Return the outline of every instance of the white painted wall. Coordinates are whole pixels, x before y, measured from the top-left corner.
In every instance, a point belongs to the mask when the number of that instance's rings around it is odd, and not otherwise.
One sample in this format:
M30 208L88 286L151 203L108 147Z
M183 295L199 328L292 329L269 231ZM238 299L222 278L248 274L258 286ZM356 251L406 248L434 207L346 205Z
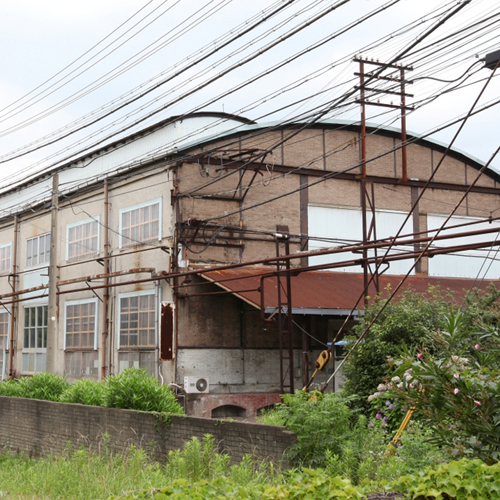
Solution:
M451 254L435 256L429 259L429 274L433 276L496 279L500 278L500 247L494 247L490 249L481 249ZM445 241L440 241L433 245L433 248L443 248L458 245L469 244L484 241L493 241L500 236L497 232L490 234L456 238ZM500 222L495 221L491 223L486 222L455 229L445 230L439 234L443 235L459 232L463 232L496 227L500 230ZM427 220L428 230L440 228L448 216L440 215L428 215ZM461 216L453 216L446 226L468 223L481 219Z
M309 250L315 250L362 242L362 211L357 208L331 207L309 205L308 212L309 235L313 237L335 239L335 242L327 241L309 240ZM376 238L380 239L395 236L405 219L406 213L402 212L377 210L376 215ZM312 257L309 265L332 263L361 258L361 254L355 254L351 252L343 252L343 253ZM395 261L390 264L387 274L406 274L414 261ZM354 272L362 272L362 266L350 266L352 267L336 268L337 271ZM402 234L413 233L411 217L405 225ZM372 214L368 211L368 226L371 221ZM393 249L391 255L397 254L401 250ZM368 256L375 256L374 251L370 251ZM384 251L378 251L378 255L384 255Z

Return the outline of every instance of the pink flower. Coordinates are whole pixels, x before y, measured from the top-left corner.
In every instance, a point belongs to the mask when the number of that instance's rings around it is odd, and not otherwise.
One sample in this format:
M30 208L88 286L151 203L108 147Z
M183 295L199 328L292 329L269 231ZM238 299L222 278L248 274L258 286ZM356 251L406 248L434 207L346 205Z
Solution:
M479 350L480 347L479 344L476 344L475 347L476 350Z
M456 373L453 375L455 379L458 379L459 377L459 375L460 374Z
M454 395L457 395L459 393L459 389L457 388L455 388L453 392L454 392Z
M474 404L478 406L481 406L481 403L479 401L475 400L474 399Z
M417 356L418 360L419 359L424 355L422 353L418 353Z

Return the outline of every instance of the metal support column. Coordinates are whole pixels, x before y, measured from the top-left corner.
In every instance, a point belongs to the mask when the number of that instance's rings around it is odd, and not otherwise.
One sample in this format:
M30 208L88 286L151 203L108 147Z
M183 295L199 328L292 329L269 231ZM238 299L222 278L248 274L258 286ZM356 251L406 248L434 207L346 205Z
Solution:
M280 389L282 393L288 392L294 393L293 325L292 318L292 298L290 268L290 259L284 260L277 260L277 294L278 298L277 311L278 330L279 338L280 366ZM276 240L276 256L285 255L290 255L289 237L285 234L278 233ZM284 275L282 273L283 269L287 271ZM282 248L284 253L280 253Z
M51 217L51 237L50 254L49 277L49 292L48 317L46 347L46 371L50 373L56 373L56 356L58 336L58 304L57 285L58 279L57 254L58 232L58 174L54 174L53 179Z

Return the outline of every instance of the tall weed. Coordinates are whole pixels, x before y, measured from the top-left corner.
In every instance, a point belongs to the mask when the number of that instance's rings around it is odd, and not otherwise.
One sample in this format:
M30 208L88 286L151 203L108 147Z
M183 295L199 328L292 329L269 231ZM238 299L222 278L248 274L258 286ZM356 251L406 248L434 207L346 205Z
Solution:
M282 396L283 403L275 405L273 409L263 414L260 421L265 424L286 426L287 429L297 434L297 444L290 448L290 456L295 463L309 467L316 467L324 464L327 449L334 454L340 455L342 451L342 443L349 438L353 413L349 407L347 399L335 393L322 394L318 392L312 393L298 392L294 395L286 394Z

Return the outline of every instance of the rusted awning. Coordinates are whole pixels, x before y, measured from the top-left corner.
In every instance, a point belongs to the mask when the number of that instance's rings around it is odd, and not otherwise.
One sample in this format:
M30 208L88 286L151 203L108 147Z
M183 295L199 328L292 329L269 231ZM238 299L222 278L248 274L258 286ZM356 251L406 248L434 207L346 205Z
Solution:
M291 277L293 314L336 315L346 315L356 303L363 290L363 275L358 273L334 272L326 271L307 271ZM256 308L261 308L261 295L259 289L262 276L268 276L277 269L271 267L255 266L257 267L244 267L218 271L200 272L201 276L233 294ZM426 292L430 286L440 287L441 290L451 289L456 300L462 299L470 288L477 285L473 279L432 277L423 275L417 275L408 277L400 292L410 288L418 292ZM264 305L267 312L272 312L277 306L277 282L276 277L268 277L263 281L264 289ZM389 275L383 275L378 278L383 297L389 287L396 288L403 276ZM484 289L493 280L489 280L482 283L480 288ZM375 291L374 287L370 287L369 295L374 297ZM362 300L358 307L362 310L363 306ZM500 282L495 279L494 283L499 286Z

